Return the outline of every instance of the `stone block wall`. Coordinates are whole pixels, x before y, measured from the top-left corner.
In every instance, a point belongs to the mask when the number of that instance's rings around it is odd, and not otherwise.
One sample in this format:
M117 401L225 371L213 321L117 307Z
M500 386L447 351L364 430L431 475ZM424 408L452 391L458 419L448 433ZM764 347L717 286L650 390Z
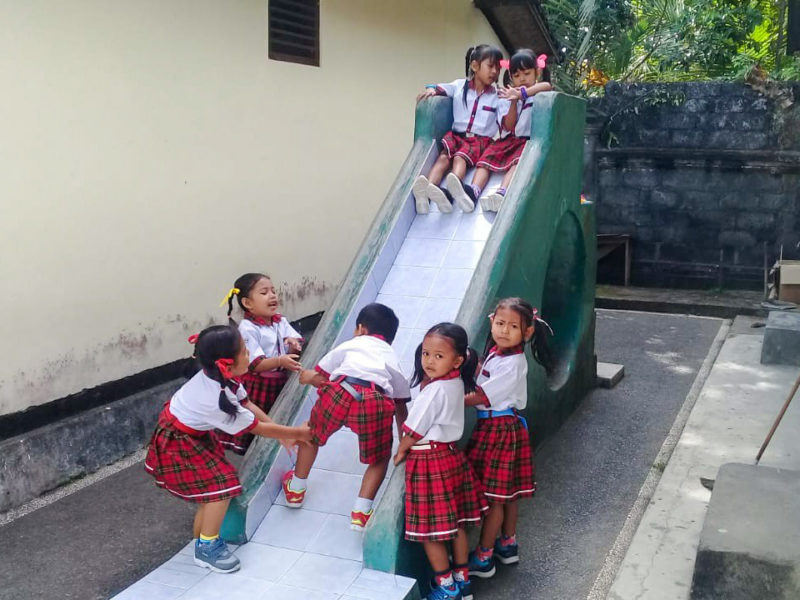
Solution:
M597 203L598 233L626 233L634 240L632 278L633 284L675 287L762 287L764 262L774 261L783 244L785 257L798 256L800 193L800 116L793 102L795 90L790 87L777 88L764 95L740 83L703 83L628 85L610 83L602 100L592 102L587 133L586 194ZM610 266L601 265L598 274L599 281L620 282L622 261L609 260Z

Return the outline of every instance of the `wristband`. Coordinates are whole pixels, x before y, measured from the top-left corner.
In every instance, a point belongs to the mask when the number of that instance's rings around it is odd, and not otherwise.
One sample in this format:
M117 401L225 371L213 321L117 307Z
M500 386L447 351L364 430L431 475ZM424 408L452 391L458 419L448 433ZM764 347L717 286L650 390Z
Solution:
M520 87L520 93L524 103L525 100L526 102L529 97L525 86Z
M424 86L426 87L424 88L429 89L436 89L438 86L435 84L428 84Z

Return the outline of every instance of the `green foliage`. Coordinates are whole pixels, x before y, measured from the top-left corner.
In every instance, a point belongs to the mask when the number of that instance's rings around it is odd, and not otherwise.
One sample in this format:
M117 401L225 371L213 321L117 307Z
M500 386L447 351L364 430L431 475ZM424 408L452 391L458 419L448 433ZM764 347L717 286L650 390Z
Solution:
M599 89L608 78L623 81L679 81L722 78L744 78L756 64L777 79L796 79L800 70L800 59L785 56L785 0L543 0L542 4L554 34L562 47L563 61L552 70L556 86L569 93L585 95L600 93Z

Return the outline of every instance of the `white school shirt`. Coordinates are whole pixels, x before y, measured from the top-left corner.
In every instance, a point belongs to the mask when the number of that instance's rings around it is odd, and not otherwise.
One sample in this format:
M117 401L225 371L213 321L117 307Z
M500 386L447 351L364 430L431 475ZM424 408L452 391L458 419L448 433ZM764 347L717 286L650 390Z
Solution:
M249 430L256 424L256 417L253 413L242 406L241 402L247 398L247 394L243 386L239 385L235 393L226 388L225 392L227 397L236 408L236 413L232 416L222 411L219 407L220 384L206 375L203 371L199 371L172 396L169 405L169 410L176 419L186 426L199 431L208 431L216 428L233 435Z
M480 95L475 91L469 79L459 79L449 83L441 83L437 85L437 89L444 93L453 100L453 121L452 130L457 133L472 133L479 136L494 137L499 130L498 111L498 96L495 86L488 87ZM468 86L465 106L463 92L465 86Z
M517 101L517 121L513 132L516 137L522 137L531 138L531 129L533 97L531 95L524 103L521 99ZM511 100L501 99L498 106L498 113L501 124L503 119L507 115L511 105ZM504 131L503 137L507 136L510 132Z
M524 352L502 355L492 350L484 362L476 382L490 401L490 406L478 405L477 409L499 411L511 408L522 410L527 406L527 377L528 365Z
M287 353L283 338L298 338L302 337L289 323L285 317L281 317L281 320L277 323L266 325L260 325L245 317L239 324L238 328L244 340L249 353L251 363L259 357L274 358Z
M393 348L383 339L370 335L361 335L344 342L326 354L318 363L318 368L328 374L331 381L344 375L369 381L382 388L390 398L405 399L411 397L408 382L402 372L399 360Z
M403 428L407 431L422 437L417 443L432 441L444 443L454 442L460 439L463 434L464 426L464 386L462 378L458 376L451 379L436 379L424 386L409 406L409 413Z

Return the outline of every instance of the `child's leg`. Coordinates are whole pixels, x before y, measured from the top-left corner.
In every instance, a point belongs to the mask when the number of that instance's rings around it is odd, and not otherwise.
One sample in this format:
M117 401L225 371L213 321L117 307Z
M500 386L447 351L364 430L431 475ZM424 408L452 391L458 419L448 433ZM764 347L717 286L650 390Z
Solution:
M202 521L205 504L198 504L197 510L194 518L193 527L193 538L197 539L200 537Z
M489 179L490 175L490 170L484 167L478 167L475 172L471 183L474 188L476 188L476 193L479 189L481 192L485 187Z
M463 181L465 175L468 168L468 164L464 158L460 156L456 156L453 160L452 165L452 171L459 179Z
M205 504L198 510L200 522L199 538L196 543L194 561L198 565L216 572L228 573L238 570L240 566L240 560L232 554L225 543L219 537L220 529L231 499L226 499Z
M435 573L446 573L450 571L450 564L447 549L445 542L437 541L425 541L423 544L426 555L432 568Z
M389 460L370 464L364 474L359 494L359 498L374 500L378 490L386 475L388 468Z
M452 545L453 561L454 565L458 566L462 565L466 566L468 561L469 547L469 543L467 533L463 528L459 528L456 538L453 540Z
M510 184L517 167L517 164L513 164L505 174L502 181L501 188L506 189L508 188Z
M226 499L215 502L211 502L204 505L202 509L202 516L200 526L200 535L206 538L213 538L218 537L230 500Z
M428 176L428 181L433 184L438 186L441 182L445 174L451 166L451 161L447 154L443 152L437 158Z
M515 536L518 517L518 501L513 501L503 505L504 512L504 516L502 524L502 532L505 537L510 537Z
M302 444L299 446L297 459L294 471L296 477L302 479L307 479L314 463L319 450L318 446L312 443L307 444Z
M480 545L484 551L494 548L494 543L499 534L501 528L503 524L504 516L504 508L503 504L496 503L492 503L485 517L480 537Z

